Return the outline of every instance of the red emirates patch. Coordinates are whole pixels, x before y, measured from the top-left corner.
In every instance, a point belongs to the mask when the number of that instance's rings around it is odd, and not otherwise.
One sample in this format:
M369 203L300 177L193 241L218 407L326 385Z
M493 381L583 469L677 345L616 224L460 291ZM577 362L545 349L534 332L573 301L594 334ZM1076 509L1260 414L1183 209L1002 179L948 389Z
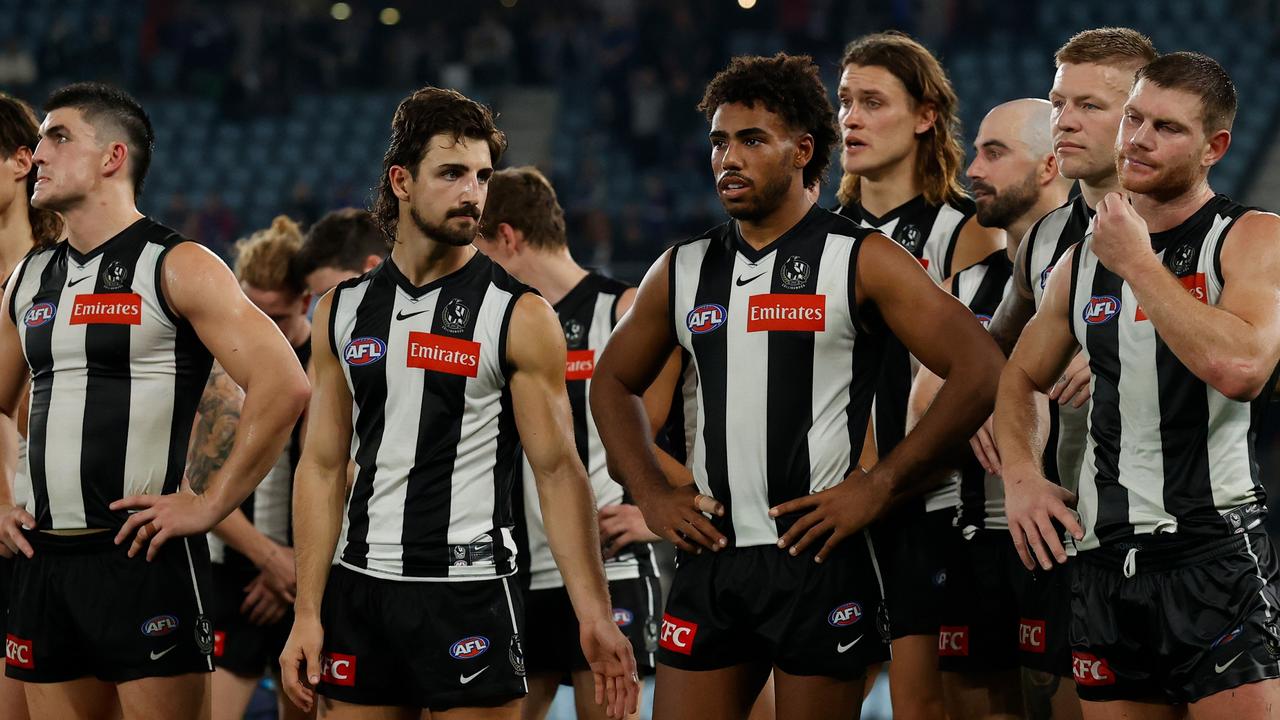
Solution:
M106 293L102 294L76 295L69 324L73 325L92 324L111 324L140 325L142 317L142 300L140 295L135 293Z
M825 295L781 294L764 294L751 296L748 307L747 332L782 331L820 332L825 331Z
M478 375L481 345L477 342L429 333L410 332L406 360L408 367L423 369L474 378Z
M595 351L591 349L585 350L571 350L567 352L566 369L566 380L587 380L593 376Z
M1207 303L1207 289L1205 273L1194 273L1196 274L1179 277L1178 280L1183 286L1194 298L1203 303ZM1148 317L1139 304L1135 314L1135 321L1147 321Z

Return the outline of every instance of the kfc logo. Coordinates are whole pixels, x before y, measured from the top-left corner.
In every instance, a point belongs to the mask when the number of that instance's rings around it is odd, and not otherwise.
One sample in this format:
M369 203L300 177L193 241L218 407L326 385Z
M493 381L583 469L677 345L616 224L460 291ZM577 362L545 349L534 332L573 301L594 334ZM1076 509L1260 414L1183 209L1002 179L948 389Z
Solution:
M322 671L321 682L341 686L351 687L355 685L356 656L350 655L335 653L324 653L322 657Z
M1093 686L1111 685L1116 682L1116 678L1105 659L1100 659L1089 653L1078 651L1072 651L1072 666L1074 678L1078 685Z
M1045 621L1039 620L1020 619L1019 632L1019 646L1022 651L1042 654L1046 652L1045 635Z
M480 343L468 340L420 332L410 332L407 353L406 367L417 368L473 378L477 377L480 360Z
M586 380L592 377L594 369L594 350L588 349L586 350L571 350L567 352L566 369L566 380Z
M32 641L19 638L11 634L6 635L6 663L11 666L27 669L34 669Z
M213 653L214 657L222 657L225 651L225 632L221 631L214 631L214 644Z
M749 314L747 324L747 332L787 331L820 332L825 331L825 295L769 294L751 296L748 306Z
M75 299L69 324L74 325L95 324L141 325L142 316L142 297L135 293L109 293L103 294L77 295Z
M692 655L692 647L697 631L698 624L684 621L664 613L659 642L660 647L675 652L687 655Z
M1092 296L1085 306L1082 315L1084 321L1092 326L1107 322L1116 316L1120 308L1120 300L1113 296Z
M941 626L939 633L938 655L943 656L969 656L968 631L968 626Z

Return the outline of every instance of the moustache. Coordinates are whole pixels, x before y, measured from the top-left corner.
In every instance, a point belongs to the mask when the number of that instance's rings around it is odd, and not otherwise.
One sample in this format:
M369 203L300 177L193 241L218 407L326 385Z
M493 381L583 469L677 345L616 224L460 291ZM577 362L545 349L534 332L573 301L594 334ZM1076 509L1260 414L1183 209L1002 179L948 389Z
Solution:
M994 196L998 193L995 188L989 184L979 181L973 181L971 184L971 188L975 193L980 191Z
M469 217L478 221L481 216L479 209L474 205L469 204L458 208L450 209L446 214L446 219L457 217Z

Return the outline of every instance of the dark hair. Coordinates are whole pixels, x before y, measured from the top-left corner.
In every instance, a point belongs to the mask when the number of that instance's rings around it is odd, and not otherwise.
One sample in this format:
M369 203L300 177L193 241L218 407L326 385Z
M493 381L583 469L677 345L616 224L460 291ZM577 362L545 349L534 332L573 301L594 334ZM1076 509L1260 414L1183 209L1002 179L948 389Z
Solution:
M359 273L364 271L364 262L369 255L387 256L386 237L369 212L355 208L345 208L328 212L308 230L293 260L293 273L297 279L302 280L320 268L332 267Z
M150 164L155 142L154 130L148 115L139 103L125 91L107 84L92 82L82 82L63 87L53 92L44 105L45 112L67 107L79 110L86 121L100 133L107 126L123 135L128 148L135 198L141 196L145 178Z
M781 117L788 126L810 135L814 143L813 156L803 169L803 185L808 188L816 181L825 182L832 152L839 138L834 112L816 65L809 55L795 56L780 52L772 57L754 56L733 57L728 67L718 73L707 86L698 108L710 121L720 105L735 103L753 107L759 102L767 110Z
M965 157L959 138L958 98L943 67L928 49L911 37L898 31L886 31L865 36L854 41L847 46L841 62L842 69L850 64L884 68L901 82L916 105L927 105L933 108L936 116L933 127L916 137L920 147L917 154L915 172L921 181L922 191L927 202L934 205L953 204L966 195L958 177ZM857 201L860 196L859 176L847 173L842 178L838 194L840 202L847 205Z
M1105 27L1082 31L1072 36L1055 54L1055 65L1088 63L1111 65L1145 65L1156 59L1158 53L1149 37L1133 29L1121 27Z
M1135 82L1144 80L1164 88L1184 91L1197 96L1201 102L1201 119L1206 135L1231 128L1237 109L1237 92L1231 77L1219 63L1211 57L1196 52L1174 52L1165 54L1138 70Z
M488 108L454 90L426 87L415 92L400 103L392 119L390 143L384 157L380 182L372 212L376 222L390 241L394 241L399 213L399 202L391 187L389 172L392 166L404 166L415 179L418 167L427 152L430 139L439 134L451 135L456 141L464 138L484 140L488 144L494 166L498 163L506 147L506 136L495 126L494 117Z
M0 92L0 157L11 158L19 149L24 147L33 152L39 141L39 131L37 119L31 107L24 101ZM31 226L35 247L43 247L54 244L60 237L62 230L62 221L56 213L34 207L30 204L29 199L33 191L37 170L33 163L26 182L26 193L29 222Z
M564 214L555 192L548 179L535 167L525 166L497 171L490 178L487 198L480 224L481 234L491 235L499 223L505 223L520 231L531 245L538 248L559 248L567 245Z

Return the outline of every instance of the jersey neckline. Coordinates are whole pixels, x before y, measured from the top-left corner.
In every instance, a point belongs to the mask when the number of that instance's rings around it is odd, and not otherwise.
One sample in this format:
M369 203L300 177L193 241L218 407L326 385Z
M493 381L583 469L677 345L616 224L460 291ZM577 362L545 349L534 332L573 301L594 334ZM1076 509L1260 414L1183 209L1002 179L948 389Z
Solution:
M144 224L150 224L150 217L144 216L139 218L122 230L87 253L81 254L70 242L66 241L68 257L79 266L83 267L102 254L120 239L131 235L140 230Z
M757 250L750 245L742 238L737 220L733 220L729 222L731 242L738 253L754 263L759 261L800 234L805 228L814 222L825 211L815 202L802 218L794 225L761 249Z
M477 249L469 260L461 267L422 286L416 286L404 275L390 255L383 262L383 266L395 284L403 291L414 299L419 299L432 291L451 283L470 272L485 256Z

